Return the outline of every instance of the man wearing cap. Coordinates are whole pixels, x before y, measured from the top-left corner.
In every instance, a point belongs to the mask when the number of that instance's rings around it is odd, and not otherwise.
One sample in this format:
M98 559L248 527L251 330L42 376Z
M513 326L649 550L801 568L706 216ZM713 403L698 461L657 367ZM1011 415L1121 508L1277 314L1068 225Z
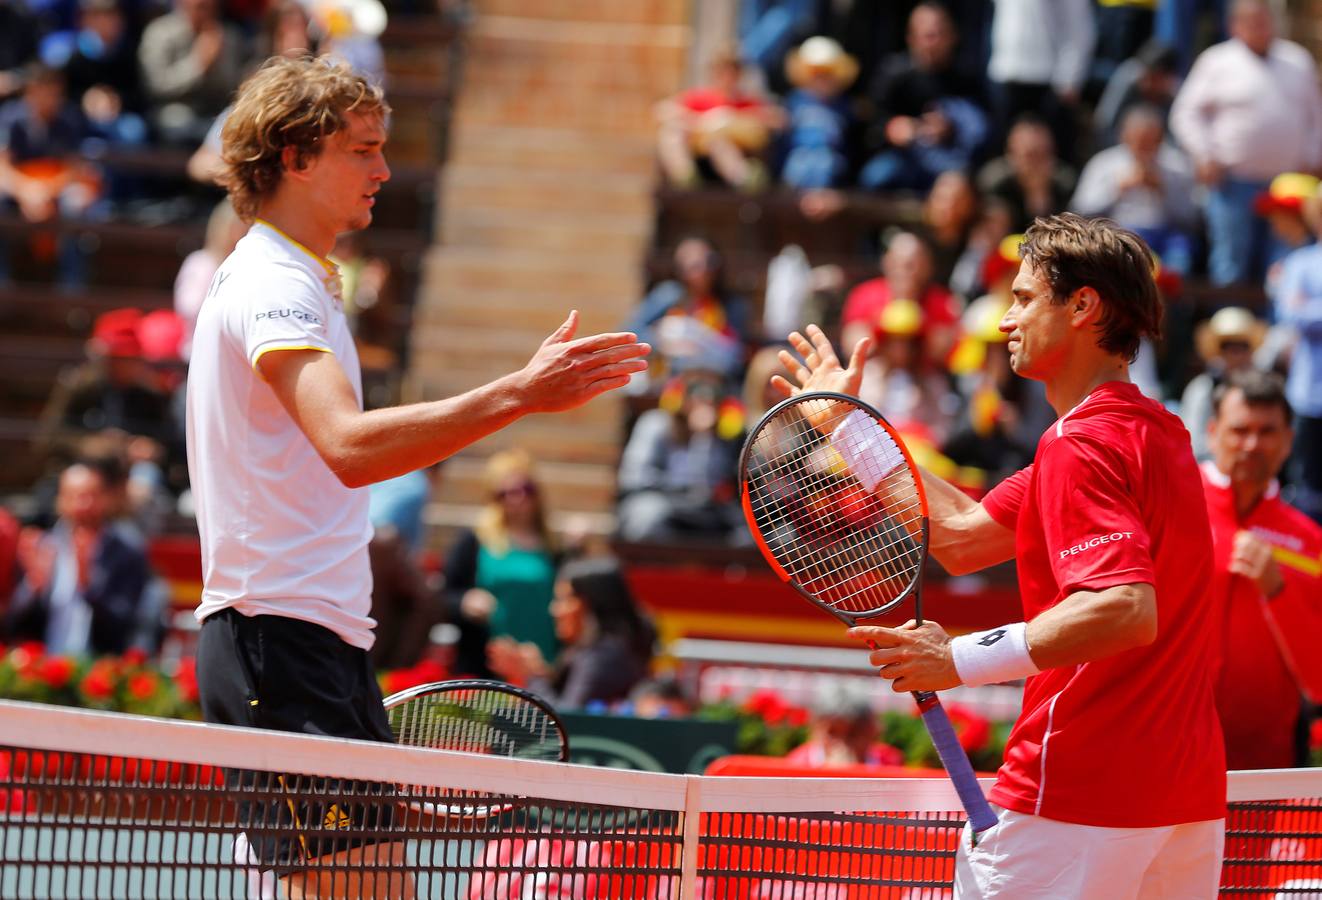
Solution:
M842 341L849 347L864 337L880 337L878 324L886 306L896 298L910 298L919 305L924 322L927 348L931 359L943 361L953 347L961 305L947 288L933 281L934 264L931 251L923 239L910 232L900 232L889 241L880 262L882 276L859 283L848 295L842 313Z
M1185 151L1193 158L1197 179L1209 188L1206 206L1210 244L1209 275L1219 285L1256 281L1264 270L1267 239L1265 224L1251 215L1255 198L1278 173L1315 170L1322 162L1322 99L1315 62L1303 46L1277 38L1273 13L1266 0L1235 0L1229 13L1231 39L1207 49L1196 61L1174 102L1170 127Z
M1165 115L1154 106L1138 104L1126 111L1122 119L1120 143L1096 153L1085 165L1070 204L1070 210L1086 216L1107 216L1121 226L1135 231L1145 239L1166 266L1182 273L1188 273L1192 254L1191 230L1197 224L1198 212L1193 201L1193 177L1187 158L1176 148L1164 142Z
M1293 331L1295 336L1286 386L1286 395L1297 417L1293 470L1294 503L1315 521L1322 524L1322 244L1314 243L1291 252L1283 261L1279 283L1272 299L1277 324ZM1322 234L1322 197L1316 195L1304 201L1302 213L1314 234Z
M1322 701L1322 656L1316 652L1316 636L1322 632L1322 528L1282 499L1276 476L1288 456L1293 435L1290 406L1278 376L1249 369L1231 375L1212 392L1213 415L1206 432L1212 458L1201 466L1213 542L1213 574L1208 595L1222 624L1221 656L1215 694L1226 742L1228 769L1282 768L1306 764L1307 744L1301 740L1304 720L1302 700Z
M1205 365L1205 370L1193 378L1186 387L1180 402L1180 415L1189 432L1195 457L1201 461L1210 457L1207 436L1208 423L1213 419L1213 392L1228 376L1253 367L1253 355L1263 338L1266 326L1243 307L1226 307L1216 313L1195 331L1195 346Z

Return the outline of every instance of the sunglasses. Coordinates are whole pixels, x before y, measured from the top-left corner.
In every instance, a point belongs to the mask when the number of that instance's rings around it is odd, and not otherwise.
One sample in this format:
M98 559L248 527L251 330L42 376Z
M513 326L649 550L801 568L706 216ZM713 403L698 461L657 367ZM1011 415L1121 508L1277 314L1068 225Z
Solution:
M529 481L524 483L501 489L496 491L494 495L496 499L502 501L515 498L529 498L537 496L537 487Z

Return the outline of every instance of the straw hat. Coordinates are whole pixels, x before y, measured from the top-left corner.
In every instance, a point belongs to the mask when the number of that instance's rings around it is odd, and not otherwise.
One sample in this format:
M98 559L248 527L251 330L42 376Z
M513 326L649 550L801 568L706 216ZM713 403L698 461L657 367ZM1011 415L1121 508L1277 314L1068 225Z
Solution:
M788 54L786 65L787 78L798 87L804 87L813 75L825 73L834 80L838 89L843 89L852 84L858 74L858 64L855 58L846 52L840 44L831 37L816 36L808 39L800 46Z
M1218 311L1208 320L1199 326L1195 334L1195 343L1199 354L1205 362L1210 362L1220 356L1221 343L1236 340L1246 342L1251 350L1256 349L1262 340L1266 326L1249 311L1240 307L1227 307Z

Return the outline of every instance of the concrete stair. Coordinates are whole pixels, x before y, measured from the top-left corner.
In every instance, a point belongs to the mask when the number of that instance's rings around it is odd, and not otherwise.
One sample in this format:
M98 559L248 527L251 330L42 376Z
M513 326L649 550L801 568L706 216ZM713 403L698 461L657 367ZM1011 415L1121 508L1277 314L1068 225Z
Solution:
M689 0L476 0L476 19L466 33L466 64L450 130L449 157L439 179L438 244L427 253L411 338L409 393L417 400L457 394L520 368L572 307L581 310L582 334L616 329L628 319L644 287L642 261L652 228L655 177L653 105L680 86L689 42ZM612 394L571 412L529 417L463 451L448 462L437 502L427 515L442 543L450 528L470 523L485 499L480 476L487 457L498 449L520 445L535 455L550 507L561 521L574 517L601 531L610 527L625 412L622 398Z

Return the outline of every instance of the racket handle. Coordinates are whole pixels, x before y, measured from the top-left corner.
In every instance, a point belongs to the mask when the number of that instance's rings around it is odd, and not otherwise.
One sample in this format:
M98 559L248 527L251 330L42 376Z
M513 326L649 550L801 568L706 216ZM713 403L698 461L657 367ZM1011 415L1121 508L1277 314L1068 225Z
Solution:
M955 788L975 833L981 833L997 823L997 817L983 794L968 758L959 742L950 719L934 692L913 692L925 725L936 749L939 757Z

